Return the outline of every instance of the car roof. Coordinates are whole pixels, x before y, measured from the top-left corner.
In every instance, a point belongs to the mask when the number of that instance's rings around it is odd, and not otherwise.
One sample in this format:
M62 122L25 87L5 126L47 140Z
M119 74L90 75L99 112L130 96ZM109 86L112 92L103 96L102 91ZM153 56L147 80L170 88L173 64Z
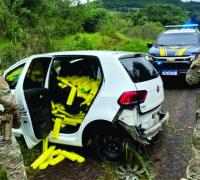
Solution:
M176 34L181 33L197 33L197 30L195 29L184 28L180 29L174 29L166 30L162 33L165 34L173 34L178 33Z
M137 54L145 54L141 52L133 52L119 51L115 51L99 50L82 50L80 51L70 51L56 52L41 54L32 55L31 57L33 58L42 57L40 56L47 57L57 56L74 55L81 55L94 56L101 57L106 55L109 56L117 57L128 56L135 56Z

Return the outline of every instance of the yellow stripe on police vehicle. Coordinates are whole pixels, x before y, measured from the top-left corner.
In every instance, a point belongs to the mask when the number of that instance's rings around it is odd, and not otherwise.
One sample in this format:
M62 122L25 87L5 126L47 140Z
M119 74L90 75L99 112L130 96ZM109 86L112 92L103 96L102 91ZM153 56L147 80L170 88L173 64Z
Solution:
M177 51L176 56L183 56L185 52L188 48L189 47L183 47L185 48L181 48L181 49Z
M160 49L160 56L167 56L167 53L166 48L162 47Z

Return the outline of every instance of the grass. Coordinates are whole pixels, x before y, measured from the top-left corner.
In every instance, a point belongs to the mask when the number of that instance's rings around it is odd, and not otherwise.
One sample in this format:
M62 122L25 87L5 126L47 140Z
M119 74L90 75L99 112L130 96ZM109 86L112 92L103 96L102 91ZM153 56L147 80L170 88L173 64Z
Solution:
M192 139L186 139L182 145L181 145L180 149L183 150L191 149L192 147Z
M26 144L23 139L19 138L17 140L20 145L21 150L24 162L26 169L27 175L29 179L33 179L36 174L37 174L38 170L33 170L30 165L37 159L42 152L42 148L41 143L36 146L30 150L30 149L27 148Z
M117 50L130 51L143 52L147 52L148 48L147 47L147 43L153 41L146 39L144 40L136 38L130 38L118 32L108 35L106 35L98 33L90 33L92 34L86 33L82 33L65 37L66 38L52 40L53 45L56 51L75 50Z
M138 152L135 147L133 143L128 141L124 143L124 147L126 160L127 168L127 172L128 170L131 176L131 172L135 177L142 179L145 179L152 180L154 176L156 175L152 173L153 165L145 156L145 155L138 153Z
M3 180L8 180L6 170L3 165L0 165L0 179Z
M105 162L102 164L102 168L104 172L104 174L99 177L98 180L113 180L118 179L117 176L116 171L115 173L116 169L116 166L113 165L109 163Z

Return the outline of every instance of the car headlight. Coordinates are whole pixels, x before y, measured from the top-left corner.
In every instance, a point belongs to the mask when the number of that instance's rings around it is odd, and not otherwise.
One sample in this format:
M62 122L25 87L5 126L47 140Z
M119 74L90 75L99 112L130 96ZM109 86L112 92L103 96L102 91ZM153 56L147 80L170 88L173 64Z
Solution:
M190 61L194 61L196 59L197 55L195 54L191 56Z
M152 56L150 55L146 55L146 58L147 60L152 62L154 60Z

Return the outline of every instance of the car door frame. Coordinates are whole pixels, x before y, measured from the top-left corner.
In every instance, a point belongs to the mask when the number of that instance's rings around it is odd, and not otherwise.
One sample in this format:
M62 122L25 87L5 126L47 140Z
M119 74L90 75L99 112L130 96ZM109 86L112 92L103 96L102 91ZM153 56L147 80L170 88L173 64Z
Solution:
M44 87L48 89L48 85L46 82L48 81L49 71L52 61L52 56L50 55L42 55L38 56L31 56L27 61L21 74L15 89L16 101L20 108L21 122L21 128L20 128L23 135L26 143L29 149L30 149L36 145L41 141L41 139L37 139L35 135L33 127L30 113L28 109L28 106L26 101L23 87L25 78L29 68L33 60L37 58L51 58L48 69L46 75L46 77Z

